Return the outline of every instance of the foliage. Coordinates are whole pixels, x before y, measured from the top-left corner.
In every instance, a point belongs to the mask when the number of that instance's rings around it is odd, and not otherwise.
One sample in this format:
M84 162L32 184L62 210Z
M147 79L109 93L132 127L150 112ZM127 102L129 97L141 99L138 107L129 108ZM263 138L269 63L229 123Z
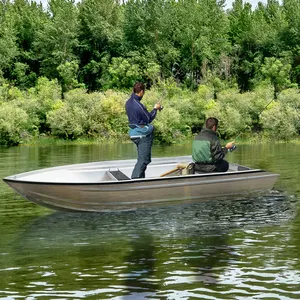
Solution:
M74 139L85 136L97 138L119 138L126 135L127 127L127 119L124 107L125 96L121 93L116 93L112 91L108 91L104 94L100 93L95 93L87 94L85 90L77 89L66 93L64 102L57 106L47 114L47 120L50 126L53 135L61 138Z
M161 112L157 118L157 120L155 123L155 137L157 141L163 144L171 144L183 138L183 133L181 129L182 125L182 118L179 112L175 109L171 107L170 109Z
M36 75L34 72L30 72L30 68L28 64L19 62L15 62L13 70L12 68L11 76L13 83L21 89L25 90L27 87L31 87L35 85L37 80Z
M204 0L175 1L169 0L116 1L112 0L85 0L79 3L72 0L50 0L47 9L33 1L21 0L2 1L0 5L0 73L10 82L25 90L35 85L37 78L44 76L50 79L59 79L63 93L71 89L85 86L90 91L102 91L113 88L124 89L130 88L133 82L141 79L150 85L155 85L160 79L174 78L179 85L196 90L202 84L207 84L213 87L216 94L237 84L241 92L254 90L261 81L267 79L273 84L276 94L293 83L300 84L299 68L300 64L299 55L299 20L300 12L298 2L294 0L285 1L281 4L276 0L269 0L266 4L260 3L254 8L248 3L241 0L235 0L230 10L224 11L224 1Z
M72 0L50 0L49 5L50 13L52 17L47 19L46 21L37 33L35 41L33 43L35 51L41 63L41 74L50 78L57 78L58 76L57 67L69 61L77 60L73 50L78 46L78 34L79 28L78 11Z
M122 15L119 3L113 0L84 0L79 5L79 33L78 38L80 42L80 45L77 50L81 70L80 77L82 81L88 88L91 91L97 90L101 87L105 87L109 84L107 76L107 69L112 56L118 56L122 52L123 46Z
M268 138L289 140L295 137L300 131L299 105L300 101L298 89L283 90L278 96L278 100L272 100L273 91L272 86L261 86L254 91L241 94L237 89L222 90L215 99L212 87L201 85L195 93L187 89L179 89L173 81L159 81L156 86L147 91L142 101L150 111L156 102L160 101L164 108L157 116L153 123L155 130L155 141L164 144L171 144L187 138L191 139L193 134L201 130L206 117L216 117L220 120L219 131L221 139L236 139L242 137L251 138L257 135ZM74 89L65 93L63 100L61 96L61 90L57 81L50 81L45 78L40 78L36 87L24 92L3 82L0 90L1 122L1 144L14 145L25 139L37 137L41 134L45 134L58 138L73 140L81 138L90 138L100 140L128 140L128 122L124 107L130 93L112 91L88 93L85 89Z
M4 72L10 65L17 56L19 52L18 47L16 41L17 40L16 33L14 26L11 10L12 5L10 2L2 1L0 3L0 77Z
M277 103L267 110L262 114L262 121L265 135L274 139L281 140L289 140L295 137L297 132L294 120L298 119L298 126L299 124L299 120L298 113L290 107L282 105L281 103Z
M140 74L141 72L139 66L135 64L131 64L127 59L120 58L113 58L111 63L108 69L108 72L111 78L110 83L110 87L113 88L119 89L123 87L128 88L132 87L136 80L136 79L141 78Z
M18 107L14 104L8 103L7 102L0 104L0 145L11 146L18 145L21 139L21 134L26 131L28 120L28 116L24 110Z
M84 0L79 3L73 0L50 0L47 7L28 0L0 1L0 103L17 107L27 113L28 121L25 129L28 135L50 134L69 139L85 136L96 138L119 138L126 135L127 128L124 104L129 95L118 91L128 91L137 79L145 82L148 90L143 100L147 107L152 107L157 100L162 100L165 109L159 113L155 121L157 140L163 143L171 143L177 139L188 136L200 130L206 116L217 116L220 120L220 133L222 138L230 138L242 135L258 134L276 138L272 124L275 115L274 128L280 132L279 137L291 138L300 131L298 86L300 82L300 8L298 0L287 0L282 2L271 0L254 8L251 4L242 0L235 0L231 8L225 11L224 1L202 0L177 1L171 0L131 0L122 2L113 0ZM286 118L290 118L291 128L286 128Z
M51 111L47 114L47 120L50 125L52 134L60 138L71 139L75 139L83 135L84 131L83 124L87 117L86 112L75 106L73 107L66 103L60 107L55 110Z
M274 87L274 91L275 95L280 91L290 86L291 82L289 78L290 71L291 69L291 65L287 63L287 64L281 63L283 62L279 60L274 58L275 57L270 58L266 57L265 62L262 66L262 73L265 77L269 79L271 83Z
M269 88L263 87L265 88L259 88L255 91L241 94L237 90L233 89L226 90L219 93L217 99L214 103L214 105L207 106L206 117L216 117L220 120L219 129L222 138L226 139L233 138L249 133L249 128L253 134L253 132L261 131L260 117L261 113L272 100L272 90Z
M78 71L79 67L77 61L70 61L72 62L68 62L58 65L57 70L60 76L62 88L63 93L72 89L83 87L83 84L79 84L77 78Z
M286 108L290 113L290 115L287 115L286 123L290 123L292 127L293 125L298 133L296 134L300 134L300 96L299 89L292 88L282 91L278 96L278 102L280 102L282 106Z
M15 88L10 88L9 93L11 96L11 101L16 105L23 109L29 115L30 123L29 132L38 130L39 133L48 133L49 129L46 118L47 113L51 110L55 103L60 100L61 96L61 89L56 80L49 81L46 77L42 77L38 79L37 84L34 88L32 88L27 91L21 92Z

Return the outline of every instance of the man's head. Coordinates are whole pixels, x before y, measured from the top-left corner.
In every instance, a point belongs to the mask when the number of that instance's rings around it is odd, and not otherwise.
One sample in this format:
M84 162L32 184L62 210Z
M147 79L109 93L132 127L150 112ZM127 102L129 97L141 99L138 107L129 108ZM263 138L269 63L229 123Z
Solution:
M214 118L215 117L211 117L207 119L206 122L206 128L215 131L217 130L218 124L219 123L218 119Z
M145 90L145 86L144 84L140 82L136 82L133 87L133 90L134 94L138 95L139 97L143 97Z

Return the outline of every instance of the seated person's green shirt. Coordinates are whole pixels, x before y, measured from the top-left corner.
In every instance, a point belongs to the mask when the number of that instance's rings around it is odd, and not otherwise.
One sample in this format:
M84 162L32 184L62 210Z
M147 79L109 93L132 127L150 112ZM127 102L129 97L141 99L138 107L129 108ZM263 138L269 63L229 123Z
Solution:
M210 129L204 128L195 138L193 142L192 151L192 158L196 165L197 170L197 163L204 165L198 169L205 172L215 171L215 165L222 162L227 152L227 148L222 148L217 136L216 132Z

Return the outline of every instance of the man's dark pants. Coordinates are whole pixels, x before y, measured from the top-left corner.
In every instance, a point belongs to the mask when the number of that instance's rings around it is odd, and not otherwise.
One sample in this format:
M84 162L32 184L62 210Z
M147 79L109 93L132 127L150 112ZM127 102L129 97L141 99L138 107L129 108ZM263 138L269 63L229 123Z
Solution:
M151 161L151 150L153 142L153 134L149 135L141 138L133 139L131 140L136 144L138 155L137 162L132 173L131 179L138 178L145 178L145 171L147 167L147 166Z
M195 171L198 172L205 172L203 173L212 172L224 172L228 171L229 167L229 163L225 160L222 160L214 164L207 164L195 163Z

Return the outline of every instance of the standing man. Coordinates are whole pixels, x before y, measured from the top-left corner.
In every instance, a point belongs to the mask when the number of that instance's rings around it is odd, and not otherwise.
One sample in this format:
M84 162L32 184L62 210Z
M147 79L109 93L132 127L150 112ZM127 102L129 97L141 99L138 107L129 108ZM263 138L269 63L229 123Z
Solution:
M154 127L150 124L155 118L158 110L162 109L160 103L156 103L152 111L148 112L144 105L141 102L143 96L145 92L145 88L144 84L140 82L136 82L133 87L133 93L127 101L125 107L128 118L130 128L129 133L131 140L136 144L137 148L138 155L137 162L134 168L131 178L145 178L145 171L148 165L151 161L151 150L153 142L153 133Z
M226 172L229 168L229 164L224 158L228 151L228 150L233 148L234 146L233 142L227 143L225 147L222 148L219 141L216 133L218 126L218 119L211 117L206 120L206 128L203 128L200 133L195 138L193 142L192 151L192 157L195 164L195 171L204 172Z

